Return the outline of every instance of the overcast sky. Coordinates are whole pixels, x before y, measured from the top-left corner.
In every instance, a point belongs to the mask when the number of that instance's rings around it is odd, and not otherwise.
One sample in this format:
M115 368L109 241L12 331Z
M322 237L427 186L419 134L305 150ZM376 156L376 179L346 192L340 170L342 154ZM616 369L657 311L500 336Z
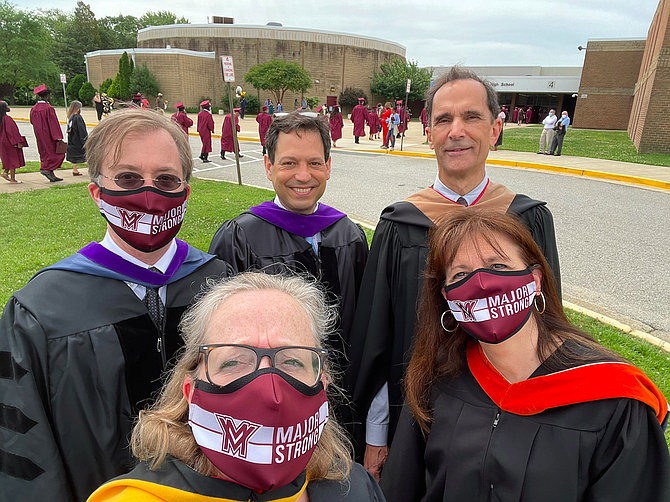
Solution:
M245 0L218 2L207 0L145 0L140 2L127 0L109 1L92 0L89 4L97 18L119 14L140 16L147 11L169 10L193 23L207 23L207 17L215 15L233 17L236 24L265 25L269 21L280 22L283 26L342 32L385 39L404 45L408 59L416 60L420 66L435 66L459 63L466 65L540 65L546 66L582 65L584 53L577 50L578 45L585 46L589 38L645 38L658 4L657 0L410 0L396 2L377 0L322 0L310 1L284 0ZM44 7L73 11L77 0L9 0L21 8L29 10Z

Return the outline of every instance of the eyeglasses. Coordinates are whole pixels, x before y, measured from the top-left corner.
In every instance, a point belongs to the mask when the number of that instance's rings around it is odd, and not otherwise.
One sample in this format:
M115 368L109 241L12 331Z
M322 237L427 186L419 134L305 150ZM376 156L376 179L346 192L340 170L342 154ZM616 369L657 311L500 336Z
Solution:
M118 187L128 190L133 190L141 188L146 180L139 173L133 172L123 172L112 178L104 175L102 176L115 182ZM182 179L175 175L167 174L162 174L150 180L154 186L160 190L167 191L173 191L179 189L183 182Z
M205 368L208 381L216 386L224 386L257 370L263 357L268 356L273 367L310 387L317 384L323 373L327 350L318 348L294 346L288 346L271 349L263 349L250 346L234 344L215 344L200 346L199 351L205 355Z

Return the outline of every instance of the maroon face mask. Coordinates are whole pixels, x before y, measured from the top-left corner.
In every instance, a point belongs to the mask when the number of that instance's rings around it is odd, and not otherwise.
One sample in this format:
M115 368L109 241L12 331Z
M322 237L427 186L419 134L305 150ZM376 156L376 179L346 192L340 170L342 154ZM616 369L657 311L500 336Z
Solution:
M150 186L146 186L136 190L120 191L111 190L100 187L100 211L117 235L134 248L144 252L149 252L159 249L169 243L177 234L181 226L186 208L188 193L186 188L179 192L165 192Z
M447 301L452 314L463 330L469 335L480 341L488 343L500 343L516 333L523 327L530 317L536 290L536 285L532 272L529 268L521 271L498 271L486 269L478 269L463 279L443 289L443 295Z
M224 474L237 483L254 490L272 490L286 485L294 480L305 470L328 419L328 405L324 387L320 381L315 387L309 387L295 379L272 368L265 368L243 377L224 387L218 387L201 380L196 380L189 412L189 421L195 440L208 459Z

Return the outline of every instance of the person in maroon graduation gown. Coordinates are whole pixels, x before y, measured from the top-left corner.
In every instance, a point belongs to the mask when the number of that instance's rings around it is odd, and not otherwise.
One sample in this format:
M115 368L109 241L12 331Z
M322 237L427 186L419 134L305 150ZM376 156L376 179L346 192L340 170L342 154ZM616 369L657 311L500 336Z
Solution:
M271 115L269 115L267 106L263 106L262 113L257 115L256 120L258 124L260 141L263 148L262 152L264 156L266 153L266 135L269 128L273 120Z
M367 119L367 109L364 104L366 98L360 97L358 100L359 104L354 107L351 114L351 121L353 122L354 128L353 134L355 139L355 143L359 143L359 139L361 136L365 136L365 126Z
M208 160L208 154L212 152L211 134L214 130L214 121L211 112L211 104L208 99L200 103L202 109L197 116L197 131L200 137L202 144L201 154L199 158L205 163L212 162Z
M421 501L431 502L495 500L524 502L539 501L661 502L670 500L670 457L663 432L668 416L668 400L645 374L571 324L564 313L551 269L529 231L517 217L472 206L457 211L432 233L422 293L419 300L415 348L404 379L408 407L403 410L380 482L389 502Z
M222 126L221 141L221 150L220 155L221 159L226 160L225 152L235 152L234 143L234 138L233 134L231 114L226 115ZM240 111L239 107L234 109L236 131L240 132L240 127L239 123ZM239 149L239 143L237 143L237 150L239 157L243 157Z
M39 96L38 101L35 106L31 109L30 116L30 120L34 130L40 157L40 173L52 182L62 181L62 178L55 176L54 171L60 168L65 158L65 152L61 153L56 152L57 144L63 140L63 133L54 109L49 102L51 95L51 91L43 84L34 89L34 94Z
M420 120L422 124L423 132L424 137L426 134L426 128L428 124L427 119L427 112L425 107L424 107L421 112L420 116Z
M329 122L329 126L331 137L333 143L333 147L337 147L336 141L342 138L342 130L344 126L342 115L340 109L338 105L333 105L333 109L330 115Z
M179 124L186 135L188 136L188 131L189 127L193 125L193 121L187 116L183 102L180 102L174 105L177 110L171 117L175 122Z
M369 137L370 141L374 140L378 133L379 118L375 110L368 108L368 116L367 120L370 132Z
M22 183L16 180L15 175L16 169L25 165L22 149L27 146L25 138L21 135L15 121L7 114L10 110L8 103L4 101L0 101L0 159L3 171L0 175L12 184Z

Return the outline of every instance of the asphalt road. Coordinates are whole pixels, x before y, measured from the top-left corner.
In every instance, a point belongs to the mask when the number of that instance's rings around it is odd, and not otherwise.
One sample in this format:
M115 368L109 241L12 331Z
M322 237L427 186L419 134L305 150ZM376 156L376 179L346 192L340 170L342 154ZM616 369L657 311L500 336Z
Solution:
M611 182L533 170L488 166L490 178L516 191L547 202L554 216L561 267L564 298L670 341L670 192ZM332 175L322 201L345 212L355 219L375 226L382 208L431 184L435 180L436 164L432 159L333 150ZM213 163L203 164L199 161L200 140L190 135L197 177L231 181L237 181L235 160L220 160L217 153L218 141L214 141L215 152L209 156ZM271 188L264 171L260 144L241 142L241 169L243 183ZM17 122L22 133L30 139L34 137L29 122ZM26 160L37 160L37 148L25 149Z
M670 340L670 241L670 193L623 184L580 177L522 169L487 166L490 177L513 190L547 202L554 216L562 275L562 285L565 299L622 321L636 328ZM390 203L400 200L432 183L437 172L434 159L339 151L334 150L331 177L323 201L348 213L353 218L375 226L382 209ZM241 169L243 183L272 188L264 173L260 146L253 143L241 143ZM236 169L234 160L221 161L215 153L211 164L202 164L196 159L197 177L236 181ZM199 140L192 138L193 151L199 153Z

